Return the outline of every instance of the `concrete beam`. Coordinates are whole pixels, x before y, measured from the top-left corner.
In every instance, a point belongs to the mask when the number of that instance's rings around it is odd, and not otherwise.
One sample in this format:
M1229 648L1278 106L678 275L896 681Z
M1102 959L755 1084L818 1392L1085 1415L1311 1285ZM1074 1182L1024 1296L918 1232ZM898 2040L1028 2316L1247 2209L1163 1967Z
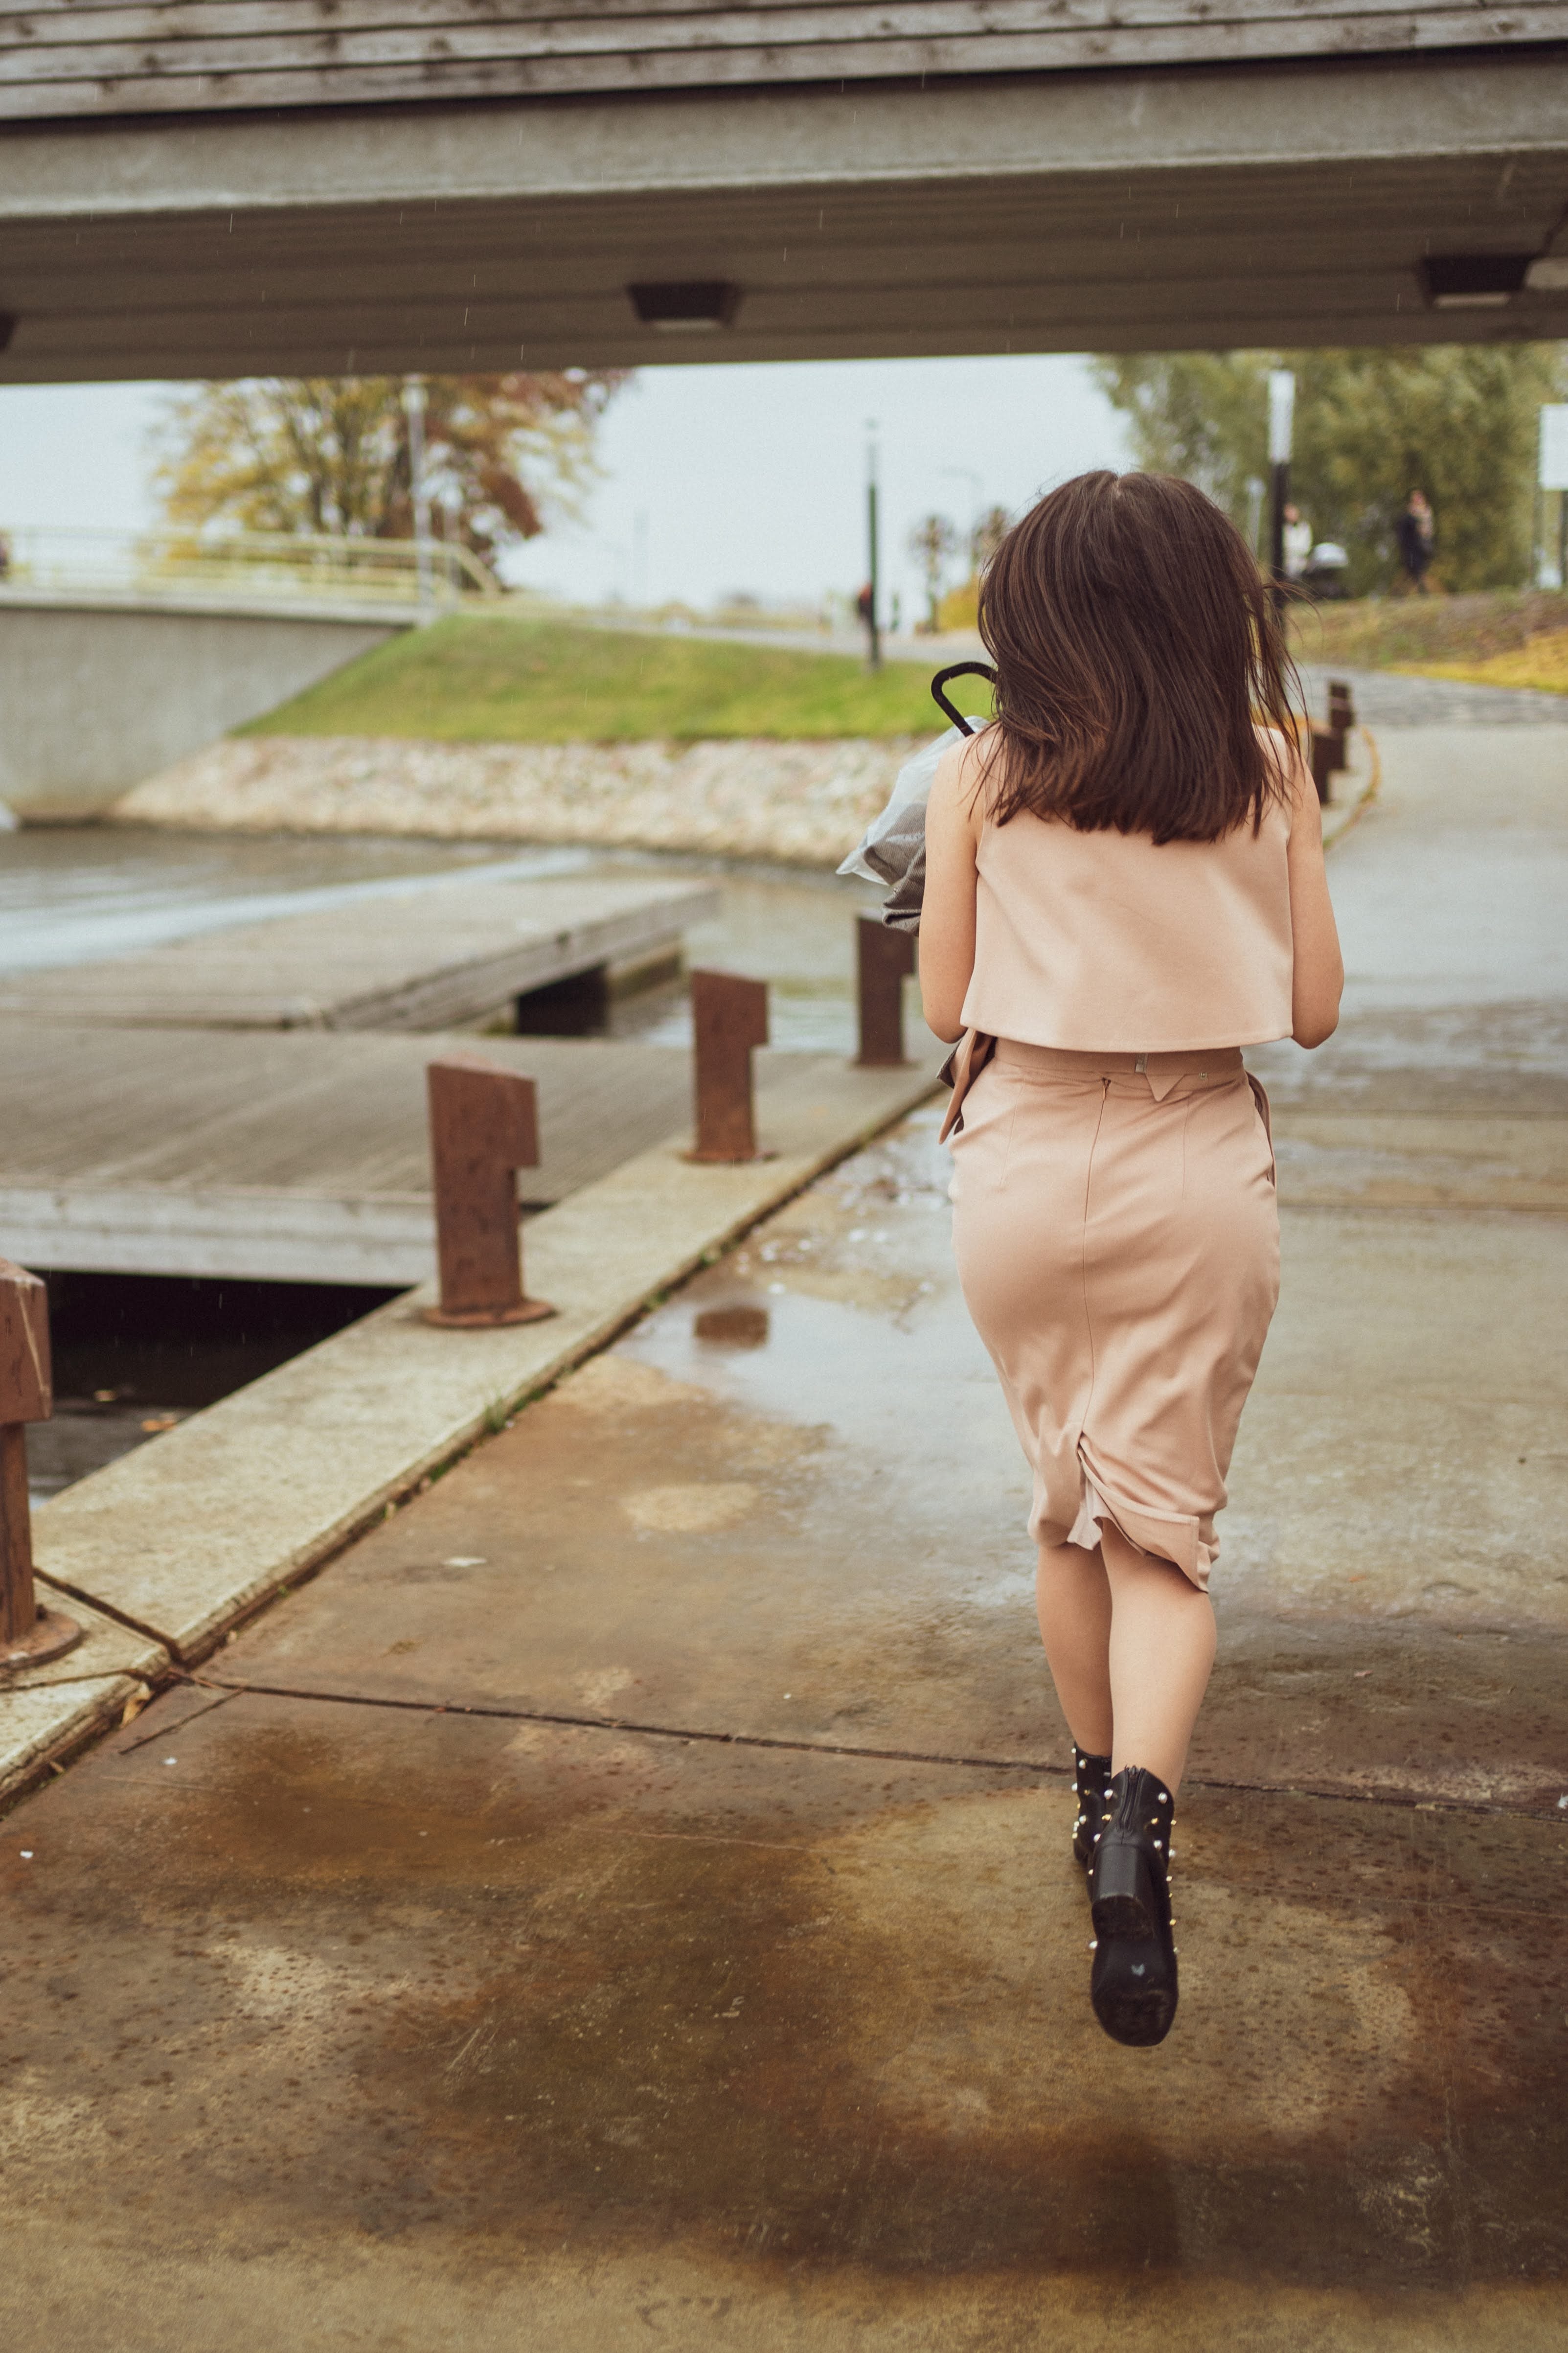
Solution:
M1536 294L1486 314L1426 310L1415 269L1429 250L1544 249L1568 198L1568 58L1497 52L888 87L416 109L15 131L7 137L0 307L16 321L0 381L314 370L479 367L1307 341L1429 341L1561 334L1568 301ZM637 323L624 290L629 280L732 277L746 291L734 328L708 336L663 336Z

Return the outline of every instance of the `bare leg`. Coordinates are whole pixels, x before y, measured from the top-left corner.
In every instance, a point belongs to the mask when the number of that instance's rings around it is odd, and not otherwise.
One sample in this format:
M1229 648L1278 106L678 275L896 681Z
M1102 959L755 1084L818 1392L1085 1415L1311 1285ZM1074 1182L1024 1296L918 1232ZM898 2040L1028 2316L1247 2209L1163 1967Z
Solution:
M1139 1552L1112 1526L1102 1530L1102 1548L1111 1606L1108 1669L1114 1715L1113 1771L1134 1765L1157 1774L1173 1796L1180 1781L1192 1733L1210 1676L1215 1651L1215 1627L1211 1602L1173 1565Z
M1111 1591L1100 1550L1067 1545L1040 1548L1037 1585L1037 1603L1042 1640L1058 1695L1075 1743L1090 1755L1110 1755L1112 1745L1112 1710L1109 1653L1111 1633Z

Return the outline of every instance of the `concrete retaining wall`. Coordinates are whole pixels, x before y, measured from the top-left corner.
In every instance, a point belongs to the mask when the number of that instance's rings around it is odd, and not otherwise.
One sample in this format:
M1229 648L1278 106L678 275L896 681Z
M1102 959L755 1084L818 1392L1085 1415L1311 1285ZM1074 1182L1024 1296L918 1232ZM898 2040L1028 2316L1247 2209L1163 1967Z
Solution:
M79 818L100 812L132 786L337 670L392 634L397 623L281 614L26 602L10 591L0 595L0 803L27 818Z
M189 829L376 833L626 846L837 866L886 802L899 768L923 738L536 744L443 744L411 740L264 735L214 744L126 797L113 811L119 819Z

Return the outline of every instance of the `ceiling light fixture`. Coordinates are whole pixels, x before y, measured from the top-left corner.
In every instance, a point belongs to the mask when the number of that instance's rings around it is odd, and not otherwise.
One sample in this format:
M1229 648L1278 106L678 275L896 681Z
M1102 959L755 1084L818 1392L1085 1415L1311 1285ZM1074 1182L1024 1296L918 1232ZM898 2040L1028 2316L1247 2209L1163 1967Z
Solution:
M1551 294L1568 293L1568 254L1541 256L1531 261L1526 273L1525 283L1531 291Z
M1418 266L1425 297L1431 307L1443 310L1501 308L1523 288L1532 256L1514 253L1482 253L1428 257Z
M732 324L742 301L742 287L728 280L630 283L626 290L639 322L660 333L715 332Z

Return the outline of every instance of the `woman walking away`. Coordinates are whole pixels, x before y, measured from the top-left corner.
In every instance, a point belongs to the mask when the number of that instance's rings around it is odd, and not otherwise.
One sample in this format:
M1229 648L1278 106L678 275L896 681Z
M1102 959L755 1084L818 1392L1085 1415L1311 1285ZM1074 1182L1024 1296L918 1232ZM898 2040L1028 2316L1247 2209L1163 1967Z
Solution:
M1237 532L1199 490L1173 478L1097 471L1053 491L1004 540L980 588L980 626L997 673L995 722L943 757L930 799L920 974L927 1022L958 1049L952 1130L956 1257L967 1304L995 1366L1033 1475L1039 1622L1047 1657L1073 1740L1079 1811L1073 1852L1087 1870L1095 1935L1090 2000L1106 2032L1128 2045L1163 2042L1178 2003L1168 1883L1173 1803L1215 1650L1209 1582L1233 1442L1279 1293L1279 1229L1267 1103L1239 1050L1289 1035L1311 1048L1335 1029L1343 973L1324 871L1319 805L1286 700L1293 675L1268 589Z

